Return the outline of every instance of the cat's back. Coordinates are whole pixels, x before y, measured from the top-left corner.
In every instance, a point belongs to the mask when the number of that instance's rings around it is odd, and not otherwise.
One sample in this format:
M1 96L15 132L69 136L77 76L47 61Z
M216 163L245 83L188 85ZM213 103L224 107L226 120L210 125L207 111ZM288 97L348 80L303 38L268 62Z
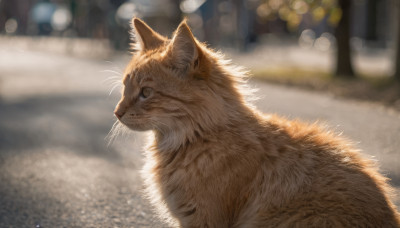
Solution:
M348 141L325 129L316 124L309 125L298 121L292 121L276 116L259 114L256 118L248 117L244 121L233 124L229 131L224 128L212 134L206 135L195 144L189 145L160 164L158 177L167 200L175 215L186 215L194 209L181 205L193 205L197 202L203 202L205 206L202 219L208 218L215 214L221 214L219 223L231 227L330 227L363 227L399 227L399 216L389 198L390 187L386 183L386 178L379 174L373 163L361 157L359 152L351 146ZM182 190L176 188L184 183Z
M302 224L303 227L323 227L327 224L332 224L336 227L362 226L373 227L398 227L400 223L399 216L389 198L391 190L386 182L386 178L379 174L374 163L362 157L358 151L352 147L348 141L340 137L335 133L330 132L316 124L307 125L299 121L291 121L272 115L259 117L260 135L264 151L260 152L273 156L272 162L265 164L258 180L269 180L263 183L255 183L264 186L263 190L258 190L260 199L255 200L264 204L254 205L264 209L264 215L260 217L260 224L269 224L273 227L297 225Z

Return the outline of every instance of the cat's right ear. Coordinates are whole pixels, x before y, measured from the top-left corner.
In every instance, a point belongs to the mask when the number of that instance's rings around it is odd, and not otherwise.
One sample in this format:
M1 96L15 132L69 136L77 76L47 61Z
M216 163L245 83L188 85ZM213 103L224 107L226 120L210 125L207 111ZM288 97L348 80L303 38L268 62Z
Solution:
M165 38L150 28L146 23L139 19L135 17L134 17L131 22L132 26L132 33L134 37L134 42L133 48L136 50L148 50L155 49L163 45L166 40L166 38Z
M170 53L172 60L172 64L174 68L178 70L184 75L199 56L199 51L194 37L185 20L178 27L172 39L170 46Z

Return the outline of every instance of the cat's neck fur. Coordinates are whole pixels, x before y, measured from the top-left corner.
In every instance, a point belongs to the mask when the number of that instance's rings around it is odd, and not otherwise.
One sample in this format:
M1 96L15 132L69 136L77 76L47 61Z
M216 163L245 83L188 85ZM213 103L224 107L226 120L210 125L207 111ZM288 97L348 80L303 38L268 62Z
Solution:
M242 82L237 80L245 77L243 72L219 60L222 56L218 56L215 60L214 65L211 70L209 80L215 80L210 83L210 90L219 90L219 97L213 98L214 107L208 107L208 116L201 113L190 118L184 119L172 128L166 129L154 129L155 141L154 146L161 152L172 152L184 147L185 145L194 143L207 135L211 135L217 132L223 132L224 130L235 131L235 127L242 125L246 122L249 122L246 125L250 127L252 122L257 122L256 115L256 110L246 102L242 91L238 91L238 88ZM241 75L232 75L234 74L243 74Z

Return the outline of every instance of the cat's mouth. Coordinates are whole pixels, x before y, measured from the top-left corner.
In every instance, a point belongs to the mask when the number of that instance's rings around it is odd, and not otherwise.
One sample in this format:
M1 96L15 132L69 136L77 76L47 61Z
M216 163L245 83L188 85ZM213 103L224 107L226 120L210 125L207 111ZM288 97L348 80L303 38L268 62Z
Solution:
M127 120L122 116L123 117L119 118L120 123L121 123L130 129L136 131L144 131L151 130L151 127L149 127L149 124L145 123L147 122L142 119L138 118L133 119L132 117Z

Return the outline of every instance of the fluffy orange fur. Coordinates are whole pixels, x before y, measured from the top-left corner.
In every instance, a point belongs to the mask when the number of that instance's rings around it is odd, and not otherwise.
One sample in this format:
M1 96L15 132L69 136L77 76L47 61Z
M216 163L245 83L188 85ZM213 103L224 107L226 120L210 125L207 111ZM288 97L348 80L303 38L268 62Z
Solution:
M220 56L195 39L186 23L182 22L170 40L155 32L141 20L134 18L132 22L136 39L136 51L126 69L123 81L124 87L121 99L114 113L125 126L137 131L152 130L154 136L146 150L146 162L143 174L149 198L158 209L161 216L169 221L173 226L221 228L226 227L400 227L399 215L389 198L390 188L385 177L379 174L373 163L362 158L349 142L315 125L309 125L296 121L290 121L274 115L264 115L247 103L243 92L244 74L240 69L232 67Z

